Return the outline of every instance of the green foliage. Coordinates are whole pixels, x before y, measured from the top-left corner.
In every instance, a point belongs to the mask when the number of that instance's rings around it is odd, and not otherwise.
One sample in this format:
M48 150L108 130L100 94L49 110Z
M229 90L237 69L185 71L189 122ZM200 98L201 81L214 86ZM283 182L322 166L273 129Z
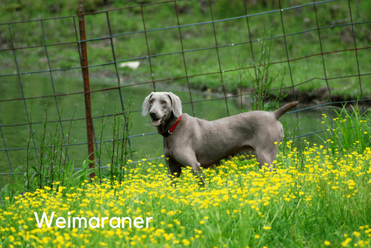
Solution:
M41 130L34 130L35 127L30 124L27 137L23 138L26 145L26 158L23 166L18 167L14 173L21 173L21 177L16 175L14 185L5 187L6 194L17 194L26 192L30 192L47 187L51 188L56 187L71 187L85 183L90 180L93 173L98 176L96 178L99 182L109 179L113 182L116 181L121 182L124 177L124 170L132 153L128 144L132 125L132 97L130 97L124 113L117 113L113 115L112 132L112 142L103 143L103 136L106 123L106 99L103 106L103 114L100 138L99 149L95 151L96 161L92 161L86 158L83 162L81 168L75 168L73 157L68 159L69 148L72 142L71 133L72 128L75 122L73 121L76 111L76 107L66 130L65 128L63 137L59 120L49 125L49 100L46 101L44 118ZM103 150L106 150L110 161L108 169L101 169ZM33 139L35 139L37 150L37 156L33 151ZM31 107L30 116L30 123L32 123L33 111ZM90 168L91 164L95 164L94 168ZM56 118L61 119L62 113Z
M336 117L333 119L328 118L327 115L323 114L323 121L322 123L325 131L325 135L326 139L325 142L326 146L330 148L333 155L347 151L355 151L362 154L366 147L371 147L371 114L370 109L363 113L361 111L357 104L355 108L351 106L352 111L348 111L345 106L339 110L334 110Z
M247 41L249 36L245 18L236 20L215 23L218 45L236 44L219 50L223 71L235 68L238 55L243 54L243 65L254 66L247 44L237 44ZM6 22L75 15L78 2L71 0L64 1L20 0L21 9L8 11L0 7L1 22ZM142 33L114 37L114 44L117 61L133 58L144 57L148 55L145 37ZM144 30L141 9L137 7L110 12L110 22L114 35ZM184 50L193 50L201 48L210 48L215 46L213 28L211 24L181 28ZM146 29L150 29L177 26L173 3L143 6ZM180 52L179 32L176 28L163 31L147 32L150 55ZM309 30L316 26L316 18L312 5L299 9L284 11L283 18L286 34ZM43 21L46 43L51 44L77 41L72 18ZM211 21L209 1L203 0L179 1L178 5L180 25ZM317 10L320 27L349 23L349 13L347 1L337 1L324 4L317 4ZM286 36L290 59L298 58L319 53L319 44L317 32ZM351 25L321 30L322 42L325 51L350 49L354 47ZM11 25L12 33L16 47L35 46L44 45L40 22L29 22L24 24ZM352 51L326 55L326 68L328 77L357 74L355 55ZM152 67L155 80L184 76L182 57L178 54L170 56L160 56L152 59ZM189 76L217 70L218 66L214 48L206 51L189 52L185 53ZM294 83L300 83L315 77L323 78L323 67L319 56L290 62ZM48 46L52 69L72 68L80 65L79 56L75 45ZM280 12L249 17L252 40L263 39L265 26L273 30L272 36L282 36ZM17 51L17 56L22 72L45 70L46 58L44 48L38 49L22 49ZM243 1L237 0L231 1L220 0L211 2L215 20L245 15L244 5ZM89 65L102 64L113 61L109 40L104 39L88 43ZM103 14L85 16L87 34L87 38L99 38L108 36L107 19ZM91 10L99 11L143 4L149 1L118 1L84 0L83 4ZM345 80L338 79L331 86L333 93L349 97L356 97L360 92L349 91L349 87L359 87L358 78L352 77ZM149 81L149 71L148 60L141 60L141 65L137 70L126 73L124 83ZM370 21L367 10L371 8L371 1L351 1L351 5L355 22ZM248 15L278 9L277 1L246 1ZM194 88L209 88L214 91L221 88L220 77L209 76L206 80L200 77L193 77L189 83ZM356 41L359 48L368 46L371 27L369 23L356 25ZM275 61L287 60L285 46L282 38L272 40L271 53L275 55ZM0 59L3 63L2 72L13 73L15 69L13 52L0 52ZM223 73L227 92L234 92L239 76L232 71ZM0 28L0 38L3 49L12 48L8 26L3 24ZM360 70L364 73L369 72L367 50L358 51ZM310 83L300 86L300 90L310 91L326 85L320 80L315 80ZM94 69L99 73L107 75L115 75L114 67L102 66ZM295 6L303 2L290 0L282 2L284 8ZM274 64L269 69L273 71L282 71L284 66L280 64ZM284 87L291 86L291 79L287 76L282 82ZM271 83L274 89L280 88L280 79ZM364 87L364 95L371 93L369 87ZM254 41L255 53L259 52ZM280 95L277 90L271 94ZM4 6L11 5L9 0ZM341 85L346 83L347 89Z
M362 154L355 151L348 151L338 156L329 155L329 148L314 144L308 145L302 154L289 141L281 145L287 148L285 152L279 151L274 171L259 168L255 159L247 160L245 156L237 156L223 162L215 169L204 169L206 188L200 188L195 177L189 168L185 168L175 187L171 186L171 180L162 161L144 161L136 166L128 165L125 179L120 184L103 178L102 183L85 180L80 184L70 187L51 188L46 186L41 190L10 197L6 191L1 192L2 204L0 215L2 222L2 235L0 239L0 245L7 247L11 245L52 247L73 245L95 247L109 246L116 247L167 247L203 247L207 246L214 247L340 247L353 246L368 247L371 241L371 201L369 195L371 188L371 150L367 147ZM93 216L110 218L117 217L153 217L147 228L128 228L128 222L122 222L126 226L114 229L108 222L98 228L56 228L56 218L84 217L88 220ZM56 212L51 228L37 228L34 211L40 216L45 211L49 219L51 212ZM303 162L303 167L298 169L297 164L300 158Z
M56 181L63 183L69 183L71 172L73 169L73 162L67 160L68 149L72 141L70 138L70 133L74 122L71 120L67 130L64 130L65 136L62 135L61 128L61 123L57 120L53 125L55 126L51 128L47 127L49 112L49 98L45 105L45 113L40 136L37 131L32 129L36 128L29 125L29 137L26 139L27 155L24 168L20 167L19 169L25 170L25 182L26 184L23 190L32 191L37 188L41 189L45 186L53 187L53 183ZM37 155L33 155L30 150L31 148L31 140L35 139L37 148ZM32 123L33 112L31 109L30 119L30 123ZM18 183L21 182L22 186L24 179L14 183L19 187ZM76 108L75 111L71 119L75 117ZM57 119L61 119L62 112Z
M272 49L272 45L271 41L264 38L262 42L261 41L260 58L255 62L254 60L254 68L255 74L253 77L251 74L253 88L254 90L252 94L252 110L267 110L265 106L266 99L268 95L268 91L271 87L273 82L278 78L279 74L273 74L271 70L272 68L272 55L271 53Z
M251 83L243 77L241 69L239 72L240 76L240 87L251 87L252 91L250 95L251 106L251 110L264 110L266 111L270 108L269 103L266 102L268 94L271 89L274 82L280 75L280 73L272 71L274 57L273 59L272 54L272 41L264 35L264 39L260 43L260 51L259 56L257 60L253 60L254 70L253 74L248 71L251 81ZM285 66L282 75L282 79L279 88L279 93L276 99L277 107L279 107L279 101L283 99L286 95L282 97L281 92L285 74ZM239 59L240 68L244 68L240 63L240 57Z
M117 113L117 108L113 117L112 130L112 142L106 144L105 146L107 153L110 158L109 169L105 174L111 182L118 181L120 184L123 179L125 171L125 167L128 163L129 157L134 152L130 151L129 142L129 136L132 126L132 104L133 100L131 96L130 96L128 104L125 107L125 112L119 115Z

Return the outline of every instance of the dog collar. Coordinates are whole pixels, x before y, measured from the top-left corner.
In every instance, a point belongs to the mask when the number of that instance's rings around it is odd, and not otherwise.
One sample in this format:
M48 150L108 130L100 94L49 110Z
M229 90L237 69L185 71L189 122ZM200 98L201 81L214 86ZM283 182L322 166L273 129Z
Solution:
M181 119L181 116L179 116L179 117L175 124L168 130L163 133L162 132L162 136L167 137L172 134L172 133L178 124Z

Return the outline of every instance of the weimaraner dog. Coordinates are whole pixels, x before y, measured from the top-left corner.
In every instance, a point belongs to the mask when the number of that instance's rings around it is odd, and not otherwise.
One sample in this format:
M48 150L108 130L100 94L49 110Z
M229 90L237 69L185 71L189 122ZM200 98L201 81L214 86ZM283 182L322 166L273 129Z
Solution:
M282 124L278 121L281 116L291 109L298 105L298 101L287 104L273 112L261 111L253 111L219 119L212 121L208 121L193 117L185 113L182 115L182 107L180 98L176 95L170 92L153 92L145 98L142 108L142 116L146 116L148 112L150 113L151 123L163 137L164 154L167 159L170 171L174 176L179 177L181 173L181 167L190 166L194 174L199 175L203 185L203 178L200 167L207 168L217 163L222 159L241 152L251 152L256 158L260 167L265 166L269 167L276 158L278 147L284 136Z

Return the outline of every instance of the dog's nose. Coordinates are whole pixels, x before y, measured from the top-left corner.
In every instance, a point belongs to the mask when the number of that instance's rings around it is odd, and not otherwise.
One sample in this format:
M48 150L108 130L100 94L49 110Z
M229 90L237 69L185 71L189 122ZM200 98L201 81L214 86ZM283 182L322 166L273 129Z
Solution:
M150 112L150 116L152 117L156 117L156 113L152 112Z

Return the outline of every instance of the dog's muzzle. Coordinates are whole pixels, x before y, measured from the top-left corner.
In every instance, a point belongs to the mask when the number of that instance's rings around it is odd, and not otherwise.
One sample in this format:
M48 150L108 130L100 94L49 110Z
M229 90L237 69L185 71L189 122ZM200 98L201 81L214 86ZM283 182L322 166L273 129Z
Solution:
M156 114L154 113L150 113L151 119L151 124L155 127L157 127L163 123L161 122L165 119L166 115L161 117L162 118L158 118Z

